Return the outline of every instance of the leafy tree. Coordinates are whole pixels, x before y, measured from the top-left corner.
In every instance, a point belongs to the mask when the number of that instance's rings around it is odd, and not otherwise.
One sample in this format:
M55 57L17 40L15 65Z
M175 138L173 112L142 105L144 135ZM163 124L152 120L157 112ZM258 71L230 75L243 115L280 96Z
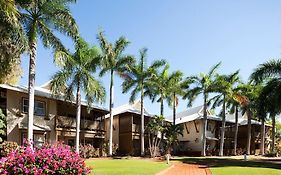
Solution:
M24 29L25 35L27 39L29 50L30 59L29 64L29 69L28 92L29 96L28 119L28 140L32 140L33 136L33 126L34 104L34 88L35 84L36 64L36 57L38 37L40 38L43 43L44 47L50 47L61 50L65 50L59 38L56 37L53 31L54 30L73 38L77 38L78 34L78 28L70 12L68 5L70 3L75 2L75 0L55 0L51 1L47 0L29 0L30 3L26 4L21 4L20 9L20 20Z
M209 94L214 91L214 86L215 74L221 63L217 63L219 64L214 65L207 74L202 73L196 76L192 76L187 78L187 79L191 84L190 89L188 89L183 97L185 99L189 99L188 107L189 105L190 107L192 103L201 93L203 96L204 101L203 116L203 136L202 143L203 141L201 153L202 156L206 156L206 140L207 120L207 110L209 102Z
M110 93L109 106L110 114L109 143L109 153L108 153L111 157L112 153L112 149L113 127L113 120L112 109L114 106L114 99L113 101L114 95L113 96L114 86L114 75L115 73L120 74L128 69L128 65L129 65L134 62L134 60L132 56L128 55L124 55L123 53L126 47L128 46L129 42L125 37L121 37L113 44L108 42L105 37L103 33L104 32L99 32L97 39L98 39L102 52L101 57L102 55L102 63L101 61L102 69L99 76L102 76L109 71L110 75Z
M75 46L75 53L70 53L67 51L57 51L55 54L55 60L60 69L52 78L51 83L51 89L53 94L58 95L64 95L67 100L72 100L73 94L76 93L76 109L77 107L76 116L76 142L75 149L78 154L79 152L79 137L80 129L81 107L81 92L84 92L86 98L90 107L93 102L103 102L105 95L105 90L100 81L99 81L93 77L93 73L95 73L100 64L99 55L99 49L96 47L90 47L83 39L79 38Z
M167 123L164 127L163 132L165 137L166 147L166 153L168 154L172 153L171 152L172 145L178 142L178 137L179 135L183 136L183 125L175 125L171 123Z
M158 134L163 133L163 132L165 128L164 126L164 122L165 118L162 116L155 116L151 118L146 127L147 132L148 130L149 144L149 149L150 155L153 159L156 156L159 151L159 146L162 140L162 137Z
M219 155L222 156L223 156L224 144L225 133L226 115L226 105L227 101L234 99L234 93L232 90L236 83L238 83L239 79L239 71L237 71L229 75L218 75L216 76L215 85L214 91L220 94L214 97L214 102L213 107L217 107L222 105L221 116L222 114L222 124L220 136L220 148Z
M144 155L144 102L143 102L145 94L144 95L145 90L149 88L148 83L151 77L156 71L159 67L165 64L165 60L157 60L153 62L150 66L147 66L146 60L147 54L147 49L142 49L140 52L140 58L139 62L132 64L129 66L127 71L120 74L123 77L124 81L122 84L123 89L123 93L126 93L131 90L130 100L130 103L134 102L138 93L140 93L141 97L141 155Z

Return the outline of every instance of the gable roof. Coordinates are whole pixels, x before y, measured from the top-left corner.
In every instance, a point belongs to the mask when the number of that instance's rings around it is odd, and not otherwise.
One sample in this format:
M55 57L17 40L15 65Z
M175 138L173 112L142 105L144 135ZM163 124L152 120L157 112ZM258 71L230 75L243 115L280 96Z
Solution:
M56 100L65 100L61 97L54 97L51 92L48 88L49 84L44 84L44 85L37 87L36 85L35 90L35 96L44 97ZM28 93L28 88L23 86L16 86L5 84L0 84L0 88L7 89L13 91L21 92L24 93ZM91 107L95 109L102 110L100 111L105 111L107 114L109 111L107 109L101 106L94 104L92 104ZM88 106L87 102L84 100L82 100L81 103L84 106Z
M248 125L248 118L246 113L245 112L243 116L241 112L239 112L238 115L238 124L241 125ZM233 114L228 114L230 113L226 114L226 119L234 123L235 123L235 116L234 112ZM252 119L251 122L251 124L260 125L261 125L261 122ZM272 126L267 124L266 124L266 126Z
M134 102L130 104L130 103L117 107L112 109L113 116L114 116L125 113L131 113L140 115L141 113L141 105L139 100L138 100ZM147 116L152 117L153 115L149 113L144 109L144 115ZM105 117L105 118L109 118L110 117L108 113Z
M203 106L197 106L176 114L176 124L184 123L187 122L200 119L203 119ZM221 118L217 116L211 114L209 110L207 110L207 118L208 120L212 120L221 121ZM170 116L169 118L171 121L172 116Z

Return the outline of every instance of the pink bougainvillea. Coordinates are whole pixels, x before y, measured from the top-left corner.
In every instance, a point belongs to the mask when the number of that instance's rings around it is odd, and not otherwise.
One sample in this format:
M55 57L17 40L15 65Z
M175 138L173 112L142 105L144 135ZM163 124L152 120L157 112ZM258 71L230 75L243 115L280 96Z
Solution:
M73 175L85 175L90 173L90 169L86 167L84 160L77 154L75 152L71 151L70 147L61 143L56 144L43 146L42 148L33 150L28 146L24 147L20 147L19 149L13 151L5 157L0 160L0 174L9 175L19 174L38 175L66 175L64 174Z

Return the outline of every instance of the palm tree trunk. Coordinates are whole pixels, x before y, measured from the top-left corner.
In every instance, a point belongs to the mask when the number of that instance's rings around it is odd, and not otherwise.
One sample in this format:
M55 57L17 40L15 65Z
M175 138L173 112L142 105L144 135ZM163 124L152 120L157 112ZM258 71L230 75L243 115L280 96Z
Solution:
M33 139L33 127L34 109L34 93L35 83L36 65L37 50L36 35L36 30L35 32L36 27L36 23L34 23L33 26L31 34L30 47L30 55L29 70L29 74L28 93L29 97L28 116L28 142L31 142ZM30 144L31 148L33 148L33 144Z
M114 105L113 99L114 97L114 80L113 78L114 74L113 70L111 70L110 79L111 77L110 86L110 100L109 104L110 116L110 121L109 126L110 124L109 133L110 131L109 136L109 146L108 144L109 148L108 147L109 151L108 155L111 156L112 156L112 147L113 143L112 145L113 137L113 118L112 109Z
M160 103L160 116L164 116L164 105L163 98L161 96Z
M265 142L265 119L266 118L262 117L261 132L261 137L260 150L260 154L263 155L264 155L265 148L264 150Z
M276 131L275 133L276 128L276 124L275 115L271 115L272 121L272 140L271 151L274 152L275 150L275 139Z
M248 120L248 129L247 133L248 131L247 136L247 148L246 151L247 149L247 154L250 155L251 153L251 132L252 134L251 129L251 121L252 115L250 110L248 108L247 112Z
M173 125L176 125L176 93L174 93L173 96Z
M237 145L238 131L239 127L238 129L238 105L236 105L235 108L235 128L234 143L234 148L233 155L236 155L237 153Z
M220 142L220 149L219 156L223 156L224 148L225 131L225 122L226 124L225 117L226 108L225 105L225 96L224 94L223 104L222 119L221 135Z
M143 105L144 95L143 87L142 85L141 94L141 156L144 156L145 155L144 148L144 109Z
M204 156L206 156L206 139L207 123L207 96L208 95L204 94L204 104L203 111L204 109L203 114L203 135L201 155Z
M80 140L79 135L80 137L80 127L81 111L81 99L80 84L78 83L76 98L76 109L77 107L76 115L76 141L75 150L77 154L79 154L79 150Z

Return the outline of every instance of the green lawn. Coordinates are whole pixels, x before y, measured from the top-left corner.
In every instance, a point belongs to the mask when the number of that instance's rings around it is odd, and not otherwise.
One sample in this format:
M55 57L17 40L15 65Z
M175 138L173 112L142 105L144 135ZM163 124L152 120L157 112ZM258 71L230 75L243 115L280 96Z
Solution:
M163 170L168 167L168 165L162 162L156 162L149 160L141 160L129 159L131 160L125 159L112 159L114 160L108 159L102 159L98 160L87 160L86 162L87 166L91 166L93 169L91 175L154 175L154 174Z
M281 175L281 164L267 162L265 161L261 162L257 162L257 160L243 161L244 160L228 157L230 158L202 158L198 157L200 158L178 158L175 160L180 161L181 161L185 163L194 163L198 164L207 165L209 166L211 170L213 175Z

